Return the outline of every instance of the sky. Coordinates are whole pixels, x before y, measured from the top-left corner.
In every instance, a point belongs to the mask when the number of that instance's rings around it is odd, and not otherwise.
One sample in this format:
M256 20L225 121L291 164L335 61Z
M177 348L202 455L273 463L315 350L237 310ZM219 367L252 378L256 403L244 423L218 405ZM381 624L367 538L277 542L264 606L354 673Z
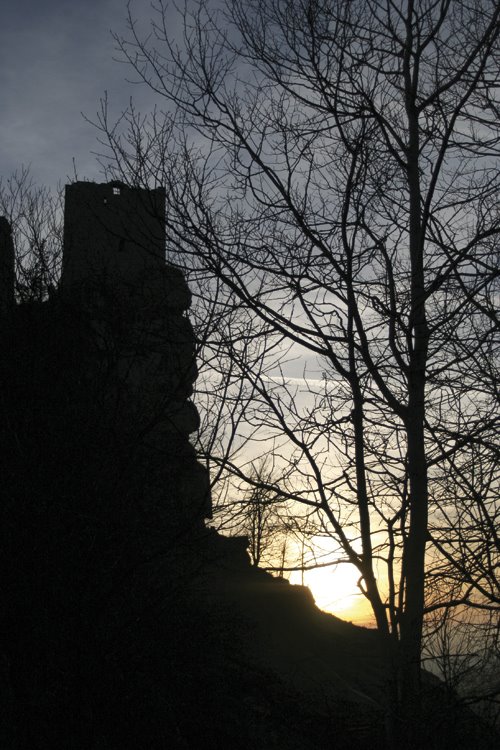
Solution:
M113 60L116 55L111 30L121 34L126 29L126 0L3 0L0 21L0 177L6 178L22 165L30 167L35 182L53 187L73 177L73 158L80 178L100 180L99 167L91 152L97 150L96 130L83 119L82 112L93 120L106 90L116 113L126 107L132 94L146 110L154 104L152 96L142 87L126 82L132 73L126 65ZM133 6L137 14L147 19L150 14L150 0L135 0Z

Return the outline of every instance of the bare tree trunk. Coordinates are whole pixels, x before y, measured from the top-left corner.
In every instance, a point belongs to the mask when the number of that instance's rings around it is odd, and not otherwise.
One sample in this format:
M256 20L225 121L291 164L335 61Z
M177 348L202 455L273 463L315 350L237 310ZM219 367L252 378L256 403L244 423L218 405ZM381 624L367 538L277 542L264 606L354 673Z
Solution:
M401 620L400 637L400 683L402 719L407 742L412 747L420 747L421 707L421 658L424 605L425 551L428 534L428 485L424 427L425 423L425 394L428 342L429 336L425 307L424 240L422 229L422 203L419 168L420 147L418 113L416 105L416 95L418 88L418 63L412 62L414 28L412 21L414 3L410 0L407 11L407 35L404 61L405 103L408 122L407 171L409 205L410 296L409 342L408 392L406 424L409 491L409 529L404 545L404 613Z

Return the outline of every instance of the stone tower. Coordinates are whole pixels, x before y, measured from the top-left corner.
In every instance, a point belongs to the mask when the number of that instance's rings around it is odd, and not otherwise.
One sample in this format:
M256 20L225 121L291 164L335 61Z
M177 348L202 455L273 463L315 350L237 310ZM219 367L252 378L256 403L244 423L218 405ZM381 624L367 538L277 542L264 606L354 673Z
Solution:
M99 184L88 182L77 182L65 187L64 246L63 266L61 283L63 291L68 291L73 294L82 285L95 289L109 283L113 286L137 287L143 283L145 276L153 277L156 272L162 270L165 264L165 192L163 188L149 190L128 187L118 182Z
M113 431L129 442L136 454L142 454L147 480L144 487L146 502L164 510L174 528L180 523L199 523L210 514L207 475L198 463L187 436L198 428L198 414L190 399L196 374L194 335L186 313L190 303L190 294L182 273L165 262L165 192L163 188L151 190L130 187L118 182L104 184L77 182L66 187L61 297L64 304L80 312L89 321L94 347L92 356L87 358L86 370L97 383L106 382L105 402L113 416Z

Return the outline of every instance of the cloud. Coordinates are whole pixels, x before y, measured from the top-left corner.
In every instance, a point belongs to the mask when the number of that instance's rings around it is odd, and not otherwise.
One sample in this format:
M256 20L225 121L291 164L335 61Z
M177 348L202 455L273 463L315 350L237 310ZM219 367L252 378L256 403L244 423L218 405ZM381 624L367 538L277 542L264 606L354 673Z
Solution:
M60 0L21 0L2 10L2 24L0 32L0 88L2 95L0 114L0 175L7 176L22 164L31 164L35 179L54 185L60 179L64 180L72 171L72 157L84 168L80 175L95 178L99 169L90 153L96 146L96 133L81 117L82 110L93 117L105 89L109 90L115 100L125 106L130 95L130 87L125 80L125 68L112 61L114 44L109 29L123 30L126 0L87 0L83 3Z

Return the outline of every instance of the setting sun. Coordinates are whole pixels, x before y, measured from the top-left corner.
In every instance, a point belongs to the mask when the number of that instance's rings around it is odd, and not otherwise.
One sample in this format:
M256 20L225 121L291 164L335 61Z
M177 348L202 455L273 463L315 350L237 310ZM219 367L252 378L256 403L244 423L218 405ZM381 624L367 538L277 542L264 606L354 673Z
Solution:
M372 615L370 605L359 589L357 584L359 577L358 571L351 564L340 564L336 566L331 566L305 571L303 577L300 571L293 572L290 579L291 583L296 584L304 583L311 591L318 607L323 610L360 625L369 625L372 621Z

